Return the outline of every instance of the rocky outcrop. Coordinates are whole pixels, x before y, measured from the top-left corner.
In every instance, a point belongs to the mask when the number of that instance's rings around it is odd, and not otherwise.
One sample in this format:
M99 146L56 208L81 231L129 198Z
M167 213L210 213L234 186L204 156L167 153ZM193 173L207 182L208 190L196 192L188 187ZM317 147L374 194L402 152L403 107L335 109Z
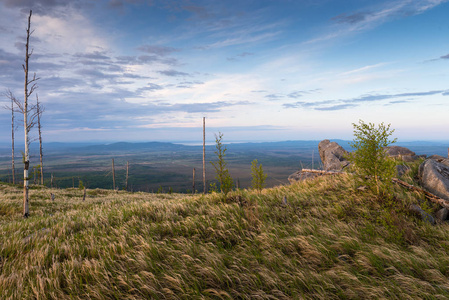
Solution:
M307 172L301 170L291 174L288 178L289 182L292 183L299 181L302 181L315 178L321 175L319 174Z
M414 160L418 159L418 156L412 151L407 148L398 146L387 146L389 147L385 147L386 154L390 157L408 162L414 161Z
M323 169L327 171L334 170L341 170L348 166L350 162L346 158L348 152L336 142L331 142L327 139L320 142L318 146L319 153L323 165Z
M421 217L422 220L429 223L433 225L436 223L434 217L422 209L419 205L413 204L410 207L410 211Z
M442 156L438 155L431 155L433 156L429 156L428 158L436 161L445 165L449 167L449 158L446 158Z
M441 198L449 201L449 166L432 159L428 159L420 165L419 170L418 176L419 176L420 185L426 189L430 192L436 195Z
M443 221L442 222L447 220L448 215L449 211L447 208L444 207L442 208L436 212L435 216L439 221Z

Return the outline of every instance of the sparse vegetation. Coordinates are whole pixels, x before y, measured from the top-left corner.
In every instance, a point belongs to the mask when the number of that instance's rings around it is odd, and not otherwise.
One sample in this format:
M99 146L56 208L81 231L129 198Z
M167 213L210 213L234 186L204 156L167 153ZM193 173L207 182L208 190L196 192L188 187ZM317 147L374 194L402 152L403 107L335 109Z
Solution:
M385 148L396 141L397 139L389 140L389 137L393 134L394 130L390 130L390 124L386 125L382 123L377 126L372 123L364 123L361 119L358 124L353 123L355 137L353 142L349 145L356 150L351 152L348 159L353 163L353 168L357 174L356 178L360 179L374 191L381 198L388 195L391 187L391 180L395 173L395 164L394 160L388 157L385 152Z
M216 174L216 178L219 184L220 191L225 195L230 192L233 188L233 180L229 173L225 159L227 148L222 142L223 135L220 131L218 135L219 136L215 135L216 141L216 149L215 153L217 157L217 161L211 163L215 170Z
M263 170L262 164L258 165L258 161L256 158L254 161L253 159L251 166L252 184L252 188L259 191L260 192L265 186L265 181L267 177Z
M247 299L251 298L272 299L370 299L389 298L444 299L449 297L448 265L449 225L432 226L407 213L407 206L422 200L422 195L393 186L394 209L387 209L375 200L377 196L369 190L353 190L351 177L345 174L318 178L305 182L263 190L259 192L247 190L230 192L224 202L221 194L198 195L129 193L123 191L101 190L89 190L87 200L82 202L82 191L75 189L60 190L43 188L30 191L32 215L26 220L21 219L20 188L0 183L0 295L5 299L131 299L135 298L160 299L215 299ZM50 201L50 193L56 194L56 201ZM288 198L288 207L282 204L283 197Z

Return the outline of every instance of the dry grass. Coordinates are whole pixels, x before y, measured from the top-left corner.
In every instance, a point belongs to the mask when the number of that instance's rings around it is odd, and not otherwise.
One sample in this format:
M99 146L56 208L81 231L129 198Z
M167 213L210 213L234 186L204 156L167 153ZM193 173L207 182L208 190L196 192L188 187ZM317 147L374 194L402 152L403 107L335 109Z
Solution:
M297 299L305 298L316 299L449 299L449 225L431 226L407 214L406 206L419 200L420 195L396 189L393 202L380 202L368 192L357 190L350 177L321 177L308 182L264 190L260 193L249 191L231 192L225 200L220 194L190 196L177 194L116 193L104 190L91 190L86 201L82 202L82 191L74 189L60 190L39 189L31 190L30 219L21 219L21 189L0 184L0 294L2 299ZM50 193L56 194L56 201L50 201ZM288 205L283 205L282 200L285 195Z

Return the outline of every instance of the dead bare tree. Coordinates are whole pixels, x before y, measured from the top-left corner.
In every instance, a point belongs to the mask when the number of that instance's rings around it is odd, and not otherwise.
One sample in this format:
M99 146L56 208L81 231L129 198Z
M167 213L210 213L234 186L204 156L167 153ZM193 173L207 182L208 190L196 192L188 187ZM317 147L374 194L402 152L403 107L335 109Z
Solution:
M31 21L32 11L30 10L28 21L26 43L26 49L25 64L22 65L25 74L24 87L24 99L23 103L14 97L13 98L19 112L23 113L25 147L25 151L23 156L24 168L24 186L23 209L23 217L26 218L29 216L29 199L28 195L29 183L29 150L30 140L29 135L31 128L35 125L37 116L35 105L29 105L28 99L37 87L36 81L38 80L35 73L31 79L29 79L29 59L34 51L30 49L30 37L34 31L31 31Z
M11 102L11 106L9 106L5 105L4 108L11 111L12 131L11 130L12 144L12 183L15 184L15 140L14 133L16 129L15 127L14 108L14 104L16 100L13 94L10 90L7 90L3 95L8 98Z
M37 121L38 129L39 141L40 161L40 167L41 185L44 185L44 181L43 164L43 150L42 146L41 123L41 117L45 109L39 101L38 95L36 93L36 107Z

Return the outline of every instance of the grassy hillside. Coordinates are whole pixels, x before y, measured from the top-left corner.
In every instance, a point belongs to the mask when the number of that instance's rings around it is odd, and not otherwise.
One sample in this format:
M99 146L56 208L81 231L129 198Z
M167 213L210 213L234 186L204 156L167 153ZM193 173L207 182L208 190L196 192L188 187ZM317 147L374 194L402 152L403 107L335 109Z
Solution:
M350 177L343 175L318 178L308 182L266 189L259 194L251 191L232 192L225 198L218 194L192 196L176 194L116 193L105 190L90 190L86 201L82 202L82 192L76 189L52 190L44 188L31 190L30 219L21 219L21 189L8 185L0 185L0 293L2 299L236 299L291 299L310 298L333 299L447 299L449 295L449 228L448 224L430 225L409 214L407 207L423 198L420 194L396 188L394 201L378 201L367 191L357 189ZM50 193L57 195L54 203L50 199ZM436 208L422 204L428 211ZM287 198L288 205L283 205L283 196Z

